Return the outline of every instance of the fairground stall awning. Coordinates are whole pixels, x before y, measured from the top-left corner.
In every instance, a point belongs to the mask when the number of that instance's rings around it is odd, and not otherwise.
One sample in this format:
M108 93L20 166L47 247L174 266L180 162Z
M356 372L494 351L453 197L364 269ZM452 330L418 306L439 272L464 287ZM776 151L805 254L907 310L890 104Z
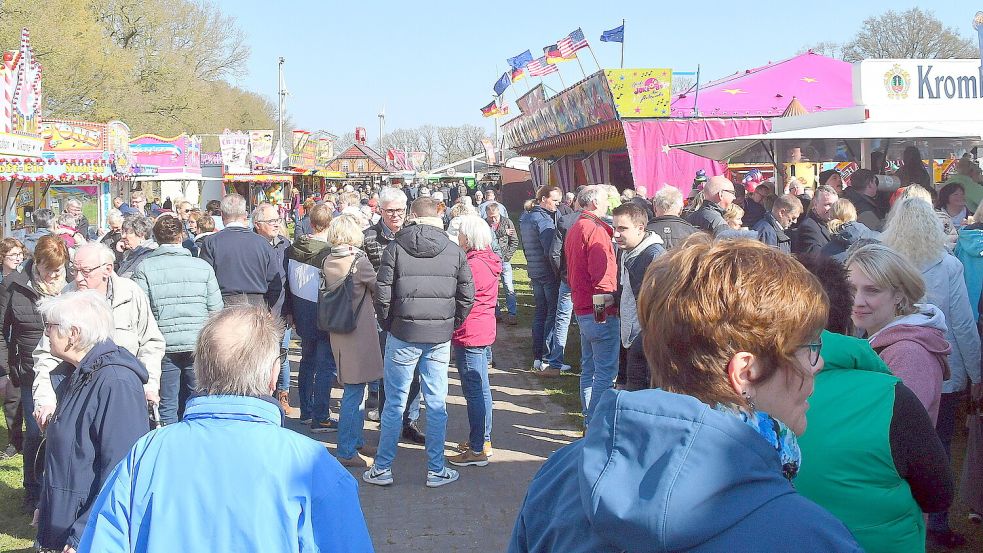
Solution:
M245 174L225 174L222 180L227 183L237 182L265 184L280 183L292 183L294 176L293 174L244 173Z

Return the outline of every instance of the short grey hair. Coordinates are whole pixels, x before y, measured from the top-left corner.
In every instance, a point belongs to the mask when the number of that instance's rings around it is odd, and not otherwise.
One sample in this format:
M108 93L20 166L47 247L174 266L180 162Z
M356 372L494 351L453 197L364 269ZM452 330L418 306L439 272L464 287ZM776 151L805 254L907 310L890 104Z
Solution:
M100 263L106 264L109 263L114 263L116 259L115 253L109 247L102 243L97 241L89 241L77 248L75 255L77 257L81 254L90 251L94 251L98 257Z
M264 210L270 210L274 212L277 217L279 217L279 212L275 206L270 203L264 202L257 205L254 209L252 213L252 218L254 222L257 218L257 217L261 215Z
M579 194L578 201L581 207L585 209L592 204L599 202L602 197L607 199L609 193L605 185L589 185L584 187Z
M107 215L107 222L109 225L122 224L124 217L121 212L117 209L111 209Z
M114 322L112 309L105 295L91 290L80 290L42 299L37 304L38 311L45 323L55 326L60 337L69 333L71 328L76 328L79 333L79 350L85 350L110 338L114 327Z
M233 193L223 197L220 203L220 209L223 220L228 220L233 221L245 219L247 216L247 207L245 198L238 194Z
M50 229L55 221L55 217L54 213L51 209L44 208L33 211L33 219L37 228L48 228Z
M78 218L67 211L62 211L59 215L56 222L60 225L75 228L78 223Z
M819 185L815 190L814 196L818 196L820 194L824 194L835 197L838 197L839 195L835 188L829 185Z
M223 309L210 317L201 329L196 345L194 365L198 393L205 395L225 395L263 397L271 394L270 383L274 370L279 370L279 366L274 367L279 356L284 330L284 324L266 308L260 306L240 305Z
M491 230L488 224L477 215L471 214L460 216L458 231L458 235L463 235L466 239L468 250L483 250L489 248L492 242L492 237Z
M659 213L665 213L671 211L675 208L682 209L684 199L682 194L675 186L666 186L657 192L652 199L652 203L655 211Z
M396 203L402 204L405 208L408 202L408 198L401 188L390 187L385 187L380 191L378 202L381 205Z
M79 200L74 198L71 198L66 201L66 208L71 207L77 207L80 209L82 208L82 204Z
M130 215L124 218L121 228L123 234L131 233L141 238L148 239L151 235L154 222L151 218L138 215Z

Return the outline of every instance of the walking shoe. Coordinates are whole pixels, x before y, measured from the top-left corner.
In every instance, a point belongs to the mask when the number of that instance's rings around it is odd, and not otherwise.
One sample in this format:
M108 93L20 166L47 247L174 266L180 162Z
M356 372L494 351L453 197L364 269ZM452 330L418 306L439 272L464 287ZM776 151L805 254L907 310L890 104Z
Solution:
M493 455L492 442L490 441L485 441L483 448L483 452L486 457L490 457ZM468 441L458 443L455 449L460 452L470 450L470 445Z
M483 452L477 453L469 449L467 449L457 455L446 457L446 461L456 466L477 466L482 467L487 465L489 461L487 457Z
M298 421L302 424L307 424L309 425L312 421L312 417L308 416L304 417L303 415Z
M329 419L328 420L315 422L311 424L310 429L312 433L319 433L334 432L338 430L338 421L335 419Z
M289 402L289 392L281 390L276 392L275 396L284 412L288 415L291 413L291 408Z
M365 471L362 476L363 481L367 483L383 486L387 486L393 484L394 480L391 468L381 469L377 469L374 464L369 470Z
M365 457L356 452L352 457L346 458L338 456L337 459L342 466L349 468L368 468L369 464Z
M444 467L441 471L437 472L432 471L428 471L426 486L432 488L440 487L458 480L459 476L458 471Z
M426 442L425 436L419 430L415 421L412 421L402 427L402 438L416 444L421 445L425 444Z
M365 416L366 420L373 422L380 422L381 416L380 418L380 413L378 409L365 410Z
M541 369L543 365L542 361L538 359L534 361L533 366L533 370L537 371Z

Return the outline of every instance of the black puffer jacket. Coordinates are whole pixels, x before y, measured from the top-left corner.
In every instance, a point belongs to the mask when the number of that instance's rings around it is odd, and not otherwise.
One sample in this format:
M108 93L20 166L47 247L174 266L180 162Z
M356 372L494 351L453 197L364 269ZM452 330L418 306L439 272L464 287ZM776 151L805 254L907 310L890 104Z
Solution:
M666 249L671 249L679 245L689 236L698 230L698 229L681 217L669 215L652 218L646 227L646 231L654 232L660 235Z
M394 240L384 249L377 279L376 308L380 324L395 337L406 342L434 344L449 341L455 328L461 325L471 310L475 294L473 278L463 250L451 242L441 227L439 218L421 218L397 232Z
M708 232L715 235L723 230L729 228L723 217L724 211L718 204L705 199L701 206L695 211L685 218L687 221L698 229Z
M0 340L0 360L12 380L17 386L32 385L34 374L33 370L34 362L32 354L41 339L44 330L42 319L36 308L36 302L41 298L30 283L33 263L29 262L23 272L15 272L5 277L0 288L0 321L2 325Z

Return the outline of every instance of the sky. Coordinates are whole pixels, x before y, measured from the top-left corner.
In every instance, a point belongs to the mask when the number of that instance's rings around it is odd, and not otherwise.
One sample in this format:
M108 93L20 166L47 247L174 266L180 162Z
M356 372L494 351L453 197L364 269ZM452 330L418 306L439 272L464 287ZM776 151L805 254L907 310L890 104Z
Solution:
M579 0L419 1L415 2L311 0L214 0L225 13L236 17L252 50L246 74L235 83L276 100L278 56L285 57L285 80L289 94L285 111L299 129L328 131L339 136L365 126L370 144L379 136L379 112L385 109L386 132L428 124L445 125L475 124L494 129L493 119L483 119L478 110L492 100L492 86L507 67L506 59L529 49L537 58L543 48L581 27L602 69L619 67L620 44L599 42L601 32L626 22L624 51L625 67L668 67L680 72L700 69L703 82L790 57L819 41L843 42L852 38L866 17L917 6L934 12L946 25L954 25L968 38L976 37L971 25L974 13L983 6L968 0L937 0L917 2L876 0L829 0L818 2L755 0L736 2L705 0L669 4L662 1ZM562 79L568 86L584 77L576 62L560 64ZM580 60L588 76L599 67L586 49L580 51ZM515 94L527 91L523 81L505 92L505 99L514 109ZM563 88L557 75L546 76L546 85L557 91Z

